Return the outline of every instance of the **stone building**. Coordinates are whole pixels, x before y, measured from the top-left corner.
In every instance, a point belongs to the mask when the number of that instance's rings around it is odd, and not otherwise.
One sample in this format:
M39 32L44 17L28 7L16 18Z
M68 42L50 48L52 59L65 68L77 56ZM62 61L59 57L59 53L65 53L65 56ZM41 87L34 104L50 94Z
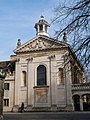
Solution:
M3 118L3 101L4 91L3 87L4 83L3 79L5 78L3 74L2 74L0 70L0 120L4 119Z
M41 19L35 24L36 34L36 36L32 39L23 44L22 45L20 39L18 40L17 47L14 51L15 55L11 55L11 57L10 61L1 61L0 64L4 63L2 69L4 68L6 75L4 86L4 111L18 111L19 107L21 106L22 102L24 103L25 111L48 110L63 110L67 111L78 110L88 110L90 109L86 106L88 105L89 107L90 100L89 95L90 91L90 87L89 83L85 83L84 79L84 75L83 68L79 61L78 60L69 44L66 43L67 39L65 32L64 34L63 41L59 41L53 38L50 38L48 32L48 27L51 27L50 26L46 20L45 20L42 15ZM88 103L87 101L88 98Z

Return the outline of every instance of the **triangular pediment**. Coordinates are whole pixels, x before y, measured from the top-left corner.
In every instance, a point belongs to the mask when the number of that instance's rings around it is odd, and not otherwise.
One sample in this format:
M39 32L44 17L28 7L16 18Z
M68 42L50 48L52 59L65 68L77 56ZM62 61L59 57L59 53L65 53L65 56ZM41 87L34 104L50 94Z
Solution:
M38 36L36 37L22 45L18 48L17 48L13 51L16 53L22 52L26 52L36 50L40 50L46 49L50 48L48 49L52 48L65 47L69 46L67 44L57 40L44 36Z

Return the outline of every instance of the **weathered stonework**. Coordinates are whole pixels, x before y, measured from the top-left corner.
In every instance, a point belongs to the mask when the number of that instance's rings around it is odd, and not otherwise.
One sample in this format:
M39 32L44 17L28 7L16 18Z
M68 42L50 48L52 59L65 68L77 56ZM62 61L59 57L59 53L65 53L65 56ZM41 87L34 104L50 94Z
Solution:
M56 40L52 38L48 37L48 34L46 30L45 32L45 24L47 28L49 24L45 23L43 26L43 22L44 21L40 22L39 20L40 24L36 24L36 28L38 29L36 37L30 40L24 44L17 47L14 51L15 55L12 55L10 61L15 63L15 67L14 72L15 73L11 75L9 74L8 73L5 79L5 83L9 83L10 85L10 89L4 91L4 98L9 99L9 106L4 106L4 111L18 111L18 110L21 106L22 102L24 103L25 111L38 111L42 110L51 111L70 111L74 110L74 106L73 102L72 95L74 95L72 91L72 84L77 81L76 79L74 79L75 75L74 73L76 67L77 69L77 74L78 82L83 83L83 74L82 67L79 61L77 60L75 55L68 44L64 41L64 42ZM44 32L43 34L40 30L39 25L41 25L41 22L43 28Z
M4 77L1 73L0 71L0 120L3 120L3 101L4 91L3 87L4 83L3 84L4 80L3 82Z

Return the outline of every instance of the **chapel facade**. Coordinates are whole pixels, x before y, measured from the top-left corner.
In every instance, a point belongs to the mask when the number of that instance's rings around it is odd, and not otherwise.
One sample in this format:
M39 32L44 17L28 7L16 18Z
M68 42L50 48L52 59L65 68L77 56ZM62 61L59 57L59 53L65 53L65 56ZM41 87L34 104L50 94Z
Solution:
M84 71L82 65L81 65L69 44L67 44L67 38L65 32L64 34L63 41L59 41L53 38L50 38L48 32L48 27L50 27L49 23L45 20L43 16L41 16L40 20L35 24L36 34L36 36L32 39L23 44L22 45L20 39L18 39L17 47L14 51L15 55L11 55L11 59L8 61L1 61L0 64L0 69L4 69L3 70L6 74L4 85L4 111L18 111L22 103L24 103L24 110L27 111L31 111L50 110L60 110L69 111L78 110L82 110L86 109L87 99L88 98L89 99L88 104L89 106L90 100L89 95L90 87L89 83L85 83L84 76Z

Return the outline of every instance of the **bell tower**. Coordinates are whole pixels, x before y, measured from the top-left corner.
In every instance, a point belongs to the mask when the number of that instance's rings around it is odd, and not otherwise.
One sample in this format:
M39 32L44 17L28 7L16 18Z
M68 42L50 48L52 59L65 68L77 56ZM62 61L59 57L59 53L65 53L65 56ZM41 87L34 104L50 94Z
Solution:
M50 27L49 23L45 20L43 16L41 16L39 21L37 21L39 22L35 24L36 34L37 35L43 35L48 36L48 27Z

